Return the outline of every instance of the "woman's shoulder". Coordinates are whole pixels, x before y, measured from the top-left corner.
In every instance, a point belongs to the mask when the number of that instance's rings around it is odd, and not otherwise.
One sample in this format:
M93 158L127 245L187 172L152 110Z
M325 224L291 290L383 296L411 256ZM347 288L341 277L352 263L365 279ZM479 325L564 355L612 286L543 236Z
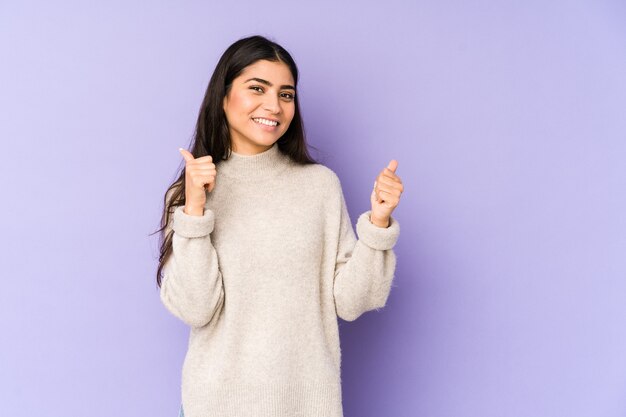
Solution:
M319 163L312 163L314 164L299 165L297 169L302 173L303 177L308 181L312 181L318 184L323 184L335 186L340 186L340 181L338 175L329 167L323 164Z

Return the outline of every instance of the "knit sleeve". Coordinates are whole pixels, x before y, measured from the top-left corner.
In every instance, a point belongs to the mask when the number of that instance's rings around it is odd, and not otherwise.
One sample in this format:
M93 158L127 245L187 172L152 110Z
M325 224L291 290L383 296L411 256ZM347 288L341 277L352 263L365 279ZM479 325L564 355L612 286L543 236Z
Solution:
M163 278L160 291L160 297L163 303L170 312L191 327L204 327L222 308L224 301L224 293L221 273L219 268L217 253L211 242L210 234L214 229L215 216L212 210L205 208L202 216L187 215L183 210L184 206L176 206L173 213L172 233L172 251L163 268Z
M384 228L374 225L370 220L371 209L359 215L356 225L358 241L353 229L340 183L338 192L340 203L339 239L335 270L334 285L334 295L337 314L341 318L347 321L353 321L365 312L384 307L389 296L396 265L396 257L393 248L398 239L400 230L398 221L392 216L388 227Z

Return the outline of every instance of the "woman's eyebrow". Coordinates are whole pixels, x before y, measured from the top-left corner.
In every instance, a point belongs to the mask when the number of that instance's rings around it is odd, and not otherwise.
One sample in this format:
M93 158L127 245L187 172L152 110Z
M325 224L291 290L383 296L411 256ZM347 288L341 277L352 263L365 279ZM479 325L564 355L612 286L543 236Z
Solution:
M270 82L266 80L254 77L245 81L244 83L246 83L250 81L256 81L263 84L270 86L270 87L274 85ZM282 84L281 89L291 89L295 91L297 89L291 85L283 85Z

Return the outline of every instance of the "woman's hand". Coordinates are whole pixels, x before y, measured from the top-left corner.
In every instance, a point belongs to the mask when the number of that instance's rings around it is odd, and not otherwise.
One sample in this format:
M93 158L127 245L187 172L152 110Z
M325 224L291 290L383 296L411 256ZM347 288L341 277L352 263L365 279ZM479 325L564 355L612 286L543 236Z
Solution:
M179 150L183 156L186 164L185 171L185 201L186 201L184 213L194 215L203 215L206 198L206 194L205 190L212 191L215 185L216 172L216 168L210 155L205 156L195 159L189 151L179 148Z
M371 200L372 208L370 218L372 223L380 227L388 227L390 217L392 212L399 203L400 197L403 191L403 185L401 179L395 174L398 164L398 160L391 160L387 167L379 174L374 184L374 188L371 194Z

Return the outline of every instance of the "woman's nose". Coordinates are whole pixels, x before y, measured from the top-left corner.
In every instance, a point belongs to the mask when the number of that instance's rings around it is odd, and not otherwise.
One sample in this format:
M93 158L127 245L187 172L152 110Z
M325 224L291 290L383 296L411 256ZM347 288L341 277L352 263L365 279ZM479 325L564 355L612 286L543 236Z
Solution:
M281 109L280 104L278 97L268 94L264 102L264 108L268 111L272 112L273 113L279 113Z

